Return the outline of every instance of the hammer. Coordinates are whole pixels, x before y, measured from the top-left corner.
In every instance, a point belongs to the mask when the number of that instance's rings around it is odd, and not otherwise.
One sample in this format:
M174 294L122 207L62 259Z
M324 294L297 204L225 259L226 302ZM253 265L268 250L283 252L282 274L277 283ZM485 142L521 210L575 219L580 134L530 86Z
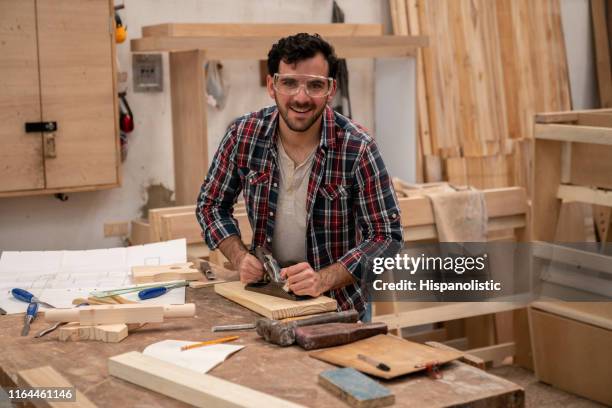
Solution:
M328 313L308 318L286 322L279 321L266 318L261 318L256 321L256 332L267 341L282 346L288 346L293 345L296 339L295 334L295 328L305 326L328 323L354 323L358 321L359 315L357 311L353 310L337 312Z

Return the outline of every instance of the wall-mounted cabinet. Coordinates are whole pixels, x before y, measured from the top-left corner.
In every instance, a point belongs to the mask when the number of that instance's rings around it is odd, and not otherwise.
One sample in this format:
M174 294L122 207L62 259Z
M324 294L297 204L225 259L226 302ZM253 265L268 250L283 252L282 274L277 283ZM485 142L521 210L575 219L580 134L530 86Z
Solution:
M114 35L112 22L114 14L112 2L108 0L0 0L0 196L10 196L93 190L116 187L120 185L120 161L118 131L118 113L116 92Z

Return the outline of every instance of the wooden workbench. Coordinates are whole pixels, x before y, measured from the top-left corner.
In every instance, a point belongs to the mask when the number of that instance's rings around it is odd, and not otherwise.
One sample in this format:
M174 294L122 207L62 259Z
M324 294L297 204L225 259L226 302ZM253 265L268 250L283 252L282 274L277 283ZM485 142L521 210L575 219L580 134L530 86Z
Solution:
M255 321L256 314L215 294L213 288L187 289L187 302L196 302L197 316L193 319L174 319L162 324L150 324L132 334L121 343L77 342L58 342L56 331L40 339L34 339L33 335L47 325L41 318L34 322L29 337L20 337L24 315L0 316L0 386L13 386L9 380L19 370L51 365L96 404L100 407L135 406L160 407L182 407L186 404L109 376L107 368L107 358L130 351L142 351L148 344L167 339L198 341L214 337L211 333L212 325L245 323ZM306 406L326 407L346 405L316 384L318 373L334 367L326 363L310 358L306 352L296 346L283 348L269 344L260 339L254 331L240 332L241 338L235 343L248 345L209 373L213 375ZM443 369L444 379L433 380L422 374L409 375L392 381L383 382L396 396L396 406L425 407L452 406L465 404L481 406L510 407L524 407L524 391L518 385L459 362L453 362Z

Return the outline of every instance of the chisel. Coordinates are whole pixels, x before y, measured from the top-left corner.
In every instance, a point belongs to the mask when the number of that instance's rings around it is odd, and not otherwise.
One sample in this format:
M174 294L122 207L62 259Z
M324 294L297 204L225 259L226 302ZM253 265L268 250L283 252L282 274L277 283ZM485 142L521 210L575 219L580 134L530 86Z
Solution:
M21 334L21 336L27 336L29 332L31 323L34 319L35 318L38 311L39 305L37 302L29 303L26 313L24 321L24 325Z
M15 288L10 291L14 297L19 300L28 303L37 303L41 305L45 306L49 308L56 308L48 303L43 302L28 291L23 289Z
M138 292L139 299L143 300L155 298L161 296L165 294L172 289L185 286L189 283L185 282L179 284L167 286L159 286L145 289Z

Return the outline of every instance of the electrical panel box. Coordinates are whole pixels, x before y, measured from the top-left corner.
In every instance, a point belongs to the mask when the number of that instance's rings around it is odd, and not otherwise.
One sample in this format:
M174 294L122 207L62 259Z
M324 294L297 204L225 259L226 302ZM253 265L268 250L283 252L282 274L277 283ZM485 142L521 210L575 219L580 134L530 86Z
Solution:
M163 88L162 55L160 54L132 54L133 87L135 92L162 92Z

